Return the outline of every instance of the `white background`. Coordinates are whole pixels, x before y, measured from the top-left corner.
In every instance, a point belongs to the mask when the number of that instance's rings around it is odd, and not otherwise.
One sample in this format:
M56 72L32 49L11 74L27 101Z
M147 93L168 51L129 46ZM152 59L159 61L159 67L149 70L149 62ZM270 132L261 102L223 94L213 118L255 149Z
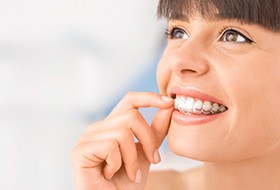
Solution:
M138 78L151 69L163 46L165 22L157 20L156 13L157 0L51 0L0 0L0 7L0 149L0 190L16 190L20 189L37 190L64 190L73 189L73 184L70 161L70 152L79 136L90 123L103 117L107 110L133 83ZM198 163L181 159L172 155L167 149L162 149L163 163L152 169L186 169Z

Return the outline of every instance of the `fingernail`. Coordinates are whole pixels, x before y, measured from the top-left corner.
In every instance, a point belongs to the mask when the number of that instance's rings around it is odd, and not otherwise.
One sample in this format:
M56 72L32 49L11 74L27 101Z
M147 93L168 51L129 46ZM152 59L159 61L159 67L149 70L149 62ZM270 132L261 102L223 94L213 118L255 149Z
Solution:
M142 177L142 175L140 169L138 169L136 173L135 183L141 183Z
M161 96L161 99L166 102L170 102L174 100L173 99L169 97L165 96Z
M157 149L154 154L154 161L155 163L159 163L161 160L160 155Z

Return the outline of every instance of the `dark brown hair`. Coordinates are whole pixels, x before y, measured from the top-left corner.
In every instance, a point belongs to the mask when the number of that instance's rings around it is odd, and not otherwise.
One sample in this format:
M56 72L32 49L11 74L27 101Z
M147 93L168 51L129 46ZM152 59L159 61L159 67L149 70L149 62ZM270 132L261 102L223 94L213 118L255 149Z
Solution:
M167 20L174 19L187 20L195 14L200 14L203 18L212 19L233 19L238 20L242 22L256 24L260 25L270 30L280 32L280 0L160 0L158 7L158 16L166 18Z

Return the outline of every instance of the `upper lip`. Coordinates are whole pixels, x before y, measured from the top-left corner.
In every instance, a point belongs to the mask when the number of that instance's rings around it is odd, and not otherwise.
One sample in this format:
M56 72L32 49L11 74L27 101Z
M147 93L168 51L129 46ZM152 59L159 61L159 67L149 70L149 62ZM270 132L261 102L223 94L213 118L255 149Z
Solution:
M218 103L224 105L225 105L225 103L219 99L209 95L196 88L192 87L183 88L178 86L175 86L171 88L170 92L170 96L175 99L176 95L181 96L196 98L202 101L208 101Z

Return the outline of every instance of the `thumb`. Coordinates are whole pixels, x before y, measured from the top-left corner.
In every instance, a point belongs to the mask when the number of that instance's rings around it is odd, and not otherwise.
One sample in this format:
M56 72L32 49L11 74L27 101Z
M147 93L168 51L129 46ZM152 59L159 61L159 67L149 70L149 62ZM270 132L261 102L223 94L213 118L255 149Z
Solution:
M172 113L174 109L173 107L166 109L162 109L158 110L153 119L151 124L151 128L153 131L156 137L157 141L157 147L159 147L163 141L167 134L169 127Z

